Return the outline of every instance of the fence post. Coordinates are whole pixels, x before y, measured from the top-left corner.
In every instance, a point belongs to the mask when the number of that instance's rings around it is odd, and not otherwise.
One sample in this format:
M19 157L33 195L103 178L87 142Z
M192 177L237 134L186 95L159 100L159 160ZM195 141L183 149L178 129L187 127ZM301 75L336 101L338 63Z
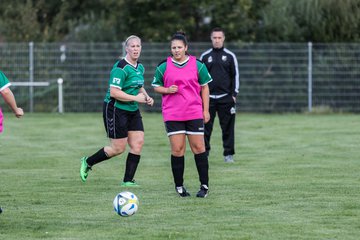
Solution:
M59 113L63 113L64 112L63 105L63 80L62 78L58 78L57 82L58 84L58 109Z
M33 42L29 42L29 82L32 83L33 83L34 79L34 51L33 53L34 48L34 44ZM34 89L32 85L30 83L29 88L29 108L29 112L33 112L34 108L34 103L33 99L34 95Z
M312 112L312 42L308 42L308 111L311 112Z

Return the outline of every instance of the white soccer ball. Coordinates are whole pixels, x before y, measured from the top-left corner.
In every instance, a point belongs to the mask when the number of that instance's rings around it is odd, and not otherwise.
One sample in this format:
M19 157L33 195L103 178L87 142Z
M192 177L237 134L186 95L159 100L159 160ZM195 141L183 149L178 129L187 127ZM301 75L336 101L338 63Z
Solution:
M134 215L137 212L139 203L137 196L133 193L126 191L117 194L114 199L113 204L115 212L121 216L126 217Z

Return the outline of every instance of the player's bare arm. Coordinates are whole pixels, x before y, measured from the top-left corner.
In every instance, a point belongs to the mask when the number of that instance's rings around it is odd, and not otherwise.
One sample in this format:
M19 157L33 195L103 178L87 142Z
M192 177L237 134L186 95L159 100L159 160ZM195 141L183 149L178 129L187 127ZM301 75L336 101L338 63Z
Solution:
M159 86L154 88L154 91L161 94L173 94L177 92L178 90L178 86L174 85L172 85L167 88L168 87Z
M2 91L1 90L1 94L4 100L8 105L11 109L17 118L19 118L23 116L24 114L23 109L18 107L16 103L15 97L14 96L12 92L9 88L7 88Z
M144 87L143 87L138 90L146 96L146 104L151 105L149 106L153 106L154 102L154 99L149 96Z
M141 103L147 103L147 95L141 92L139 94L135 95L131 95L126 93L120 89L115 87L110 87L110 96L120 101L122 101L126 102L135 101Z
M204 123L206 123L210 120L209 105L209 88L207 84L202 86L201 87L201 94L203 105L203 111Z

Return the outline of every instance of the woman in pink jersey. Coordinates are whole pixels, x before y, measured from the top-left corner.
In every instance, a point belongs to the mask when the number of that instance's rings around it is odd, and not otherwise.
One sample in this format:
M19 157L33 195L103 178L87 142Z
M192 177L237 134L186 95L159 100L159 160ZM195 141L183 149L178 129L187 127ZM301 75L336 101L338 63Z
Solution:
M154 88L155 92L162 94L162 112L166 130L170 141L171 149L171 166L176 190L180 197L186 197L191 196L184 187L183 180L185 161L186 135L188 139L190 147L194 155L200 182L200 189L196 196L203 198L207 196L209 187L208 167L208 158L205 151L204 134L204 123L208 122L210 118L209 111L209 91L208 84L212 79L205 65L193 56L187 54L188 44L185 34L177 31L171 38L171 55L157 66L156 72L152 84Z

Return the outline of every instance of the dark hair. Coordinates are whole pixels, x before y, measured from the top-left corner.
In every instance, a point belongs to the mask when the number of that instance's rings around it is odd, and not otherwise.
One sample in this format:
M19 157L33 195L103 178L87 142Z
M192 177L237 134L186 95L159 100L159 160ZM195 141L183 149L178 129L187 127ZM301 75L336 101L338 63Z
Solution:
M214 32L222 32L224 35L225 37L225 33L223 29L219 27L216 27L212 29L211 34Z
M171 41L175 40L179 40L183 41L184 45L187 46L188 44L188 42L186 36L184 32L179 31L177 32L172 36Z

